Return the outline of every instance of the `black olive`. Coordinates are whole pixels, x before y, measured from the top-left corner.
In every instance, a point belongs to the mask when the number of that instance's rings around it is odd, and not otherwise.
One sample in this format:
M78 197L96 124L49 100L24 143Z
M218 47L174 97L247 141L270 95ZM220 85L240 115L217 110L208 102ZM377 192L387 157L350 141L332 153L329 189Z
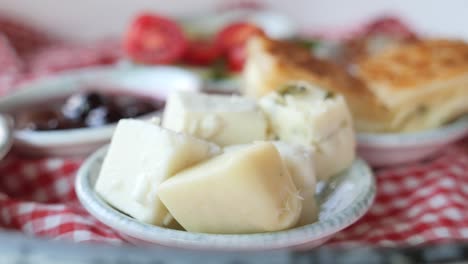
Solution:
M110 106L104 106L96 108L91 110L86 117L84 122L86 126L91 127L103 126L104 125L116 122L122 118L122 116L119 112L117 108L109 105Z
M160 110L164 108L165 102L160 100L150 100L142 98L129 96L106 95L95 92L83 92L70 96L62 106L51 104L41 111L36 110L32 112L27 111L16 113L16 127L20 129L37 130L49 130L70 129L86 127L97 127L116 122L123 118L129 118L136 117Z
M106 98L98 93L94 92L85 92L83 93L79 93L72 96L68 98L62 108L62 112L65 117L69 119L84 119L87 114L92 110L106 104Z

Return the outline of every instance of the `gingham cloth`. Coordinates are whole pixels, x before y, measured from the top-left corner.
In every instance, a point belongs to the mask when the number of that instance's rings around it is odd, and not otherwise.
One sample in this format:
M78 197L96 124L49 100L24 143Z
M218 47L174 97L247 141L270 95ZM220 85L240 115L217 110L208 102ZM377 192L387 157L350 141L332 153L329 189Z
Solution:
M368 213L356 223L336 235L329 243L335 244L354 243L388 246L398 246L461 240L468 241L468 138L445 149L431 160L419 163L376 171L378 190L375 202ZM119 234L101 223L87 213L80 205L74 192L73 184L76 171L83 159L44 158L40 159L32 159L16 156L12 153L0 162L0 228L16 230L32 236L43 236L51 238L83 242L126 243ZM0 31L4 33L0 38L0 93L8 93L14 85L24 80L64 70L92 65L112 63L118 59L120 55L117 42L105 41L86 46L75 45L56 41L25 26L17 26L10 21L0 18ZM24 41L36 45L24 45ZM5 30L5 25L9 28L14 30Z

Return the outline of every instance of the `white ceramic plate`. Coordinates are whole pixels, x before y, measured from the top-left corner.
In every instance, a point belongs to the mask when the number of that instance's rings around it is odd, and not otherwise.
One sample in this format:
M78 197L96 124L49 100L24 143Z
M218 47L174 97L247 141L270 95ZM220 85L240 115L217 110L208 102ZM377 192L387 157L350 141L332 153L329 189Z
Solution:
M414 133L384 134L358 134L358 152L371 166L389 166L396 165L418 161L428 158L450 144L468 135L468 116L465 116L447 125L437 129Z
M36 102L43 102L49 98L63 97L77 91L82 87L88 85L97 85L101 90L110 89L165 99L169 92L175 90L200 90L202 85L201 79L191 72L175 67L138 67L130 65L122 65L118 66L94 68L69 72L29 83L19 88L17 92L9 96L0 99L0 112L9 112L16 108L30 105ZM15 150L27 155L81 155L90 153L108 142L112 135L115 125L107 125L103 127L48 131L22 131L18 130L14 132L14 144Z
M105 224L119 232L131 242L137 244L148 244L169 246L194 249L221 250L263 250L287 248L306 249L322 244L339 231L355 222L366 212L372 203L376 192L374 177L365 162L359 159L355 161L348 170L330 180L328 184L322 185L317 194L320 205L319 221L313 224L284 231L266 233L233 235L193 233L154 226L142 223L124 214L110 206L98 196L94 190L94 185L99 173L101 166L108 148L104 147L93 154L86 160L78 171L75 186L78 197L84 207L94 216Z

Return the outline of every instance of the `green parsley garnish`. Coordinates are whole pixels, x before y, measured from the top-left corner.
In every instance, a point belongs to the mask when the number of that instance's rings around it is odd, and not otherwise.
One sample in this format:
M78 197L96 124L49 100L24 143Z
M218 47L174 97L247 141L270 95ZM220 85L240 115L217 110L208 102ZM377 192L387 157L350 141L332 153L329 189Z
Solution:
M312 49L316 48L320 43L320 41L316 39L296 39L295 42L301 46L305 48Z
M221 60L216 61L210 68L209 75L208 73L208 77L210 80L217 81L224 80L230 77L230 74L226 66L226 65L225 61L221 59Z
M325 97L325 99L331 99L335 97L335 94L333 92L329 91L327 91Z
M286 95L294 95L306 93L307 89L305 86L299 84L288 84L283 86L279 89L278 93L283 96Z

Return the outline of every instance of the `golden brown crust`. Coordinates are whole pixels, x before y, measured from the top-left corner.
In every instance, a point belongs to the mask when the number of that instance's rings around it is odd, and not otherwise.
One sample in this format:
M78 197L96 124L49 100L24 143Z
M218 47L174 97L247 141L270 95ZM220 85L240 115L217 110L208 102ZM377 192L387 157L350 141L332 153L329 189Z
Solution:
M468 56L468 44L460 41L440 40L424 40L402 43L385 49L379 53L365 57L357 65L357 75L351 75L344 68L330 62L312 56L309 50L291 43L271 40L264 37L251 40L248 46L248 55L244 75L246 90L245 95L259 97L271 91L279 88L287 82L300 80L309 82L330 91L342 94L346 99L352 113L356 129L361 132L386 132L415 131L437 127L455 118L468 112Z
M398 90L421 89L432 82L450 79L458 75L468 72L468 44L462 41L442 40L426 40L389 49L375 56L370 57L359 64L359 75L374 88L375 85L384 86L391 90Z
M340 67L331 62L314 57L309 50L289 42L277 41L263 38L263 40L265 51L275 56L277 61L279 62L279 67L285 70L297 70L302 73L308 74L310 78L314 78L318 82L328 87L325 87L336 92L347 94L354 94L362 96L370 95L369 91L361 81L353 77Z
M280 87L290 81L301 80L310 82L327 90L341 94L345 97L353 115L356 127L361 131L383 131L387 130L386 125L390 115L387 109L379 103L373 93L369 91L366 85L358 79L353 77L341 67L331 62L317 58L312 55L310 50L289 42L272 40L265 37L256 37L249 42L248 49L248 57L245 69L244 76L250 76L253 67L257 71L254 78L247 77L245 85L247 90L246 95L250 96L259 97Z
M394 47L411 43L415 43L420 40L413 36L390 36L382 34L374 34L370 35L366 35L350 39L345 41L343 45L342 57L340 59L340 64L347 66L356 64L387 49Z

